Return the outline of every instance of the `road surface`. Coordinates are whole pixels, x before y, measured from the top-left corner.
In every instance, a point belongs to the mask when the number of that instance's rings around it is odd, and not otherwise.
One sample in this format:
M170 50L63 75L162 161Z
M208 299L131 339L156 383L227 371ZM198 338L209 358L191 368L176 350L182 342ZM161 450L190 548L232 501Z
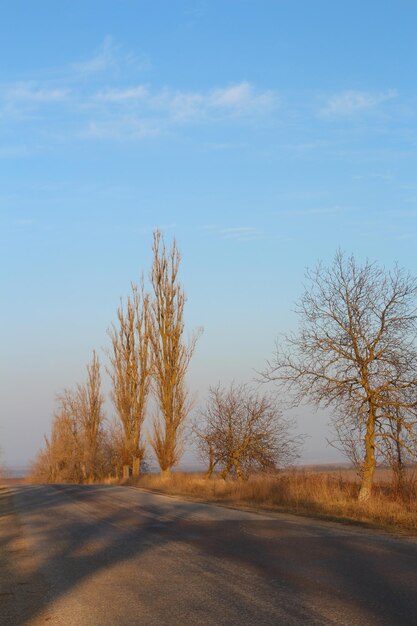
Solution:
M14 530L0 536L4 550L13 558L9 576L3 568L4 590L0 596L0 623L5 626L50 624L66 626L183 625L275 625L304 626L315 625L406 626L417 625L417 544L414 540L395 538L381 532L287 515L258 514L158 495L127 487L54 485L13 487Z

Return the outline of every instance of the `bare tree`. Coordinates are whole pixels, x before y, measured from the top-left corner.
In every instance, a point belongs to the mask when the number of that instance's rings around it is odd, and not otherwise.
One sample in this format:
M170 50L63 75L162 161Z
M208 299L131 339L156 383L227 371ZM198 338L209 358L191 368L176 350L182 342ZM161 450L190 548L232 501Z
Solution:
M338 414L348 406L345 425L354 433L356 425L362 428L364 455L361 466L362 476L359 500L370 498L376 462L377 440L391 422L394 408L402 413L415 409L417 402L417 359L416 342L417 314L415 300L417 292L417 281L398 267L389 272L368 261L361 266L351 257L347 258L339 251L330 267L326 268L319 264L314 270L307 272L308 286L296 309L300 319L300 330L286 337L282 346L277 345L275 356L265 373L265 377L293 390L295 402L310 400L318 406L333 406Z
M83 456L82 467L85 480L94 480L100 473L98 466L98 455L104 419L103 406L103 396L101 390L101 383L100 362L94 350L91 363L87 367L87 381L83 384L78 384L76 392L71 402L72 411L79 424L82 440Z
M163 474L168 474L173 466L177 465L182 453L182 432L185 420L191 407L185 383L185 379L189 363L195 347L197 335L194 335L187 346L183 341L184 322L183 320L186 298L182 287L178 281L178 273L181 257L175 241L168 255L160 231L155 231L153 243L153 263L151 273L151 282L153 290L153 297L150 308L150 338L152 350L152 370L158 413L154 421L151 443Z
M376 462L389 466L393 473L394 484L398 493L402 493L406 487L407 467L412 465L417 459L417 411L409 407L388 404L380 415L376 422L375 449ZM336 437L331 443L335 447L343 451L357 469L361 477L363 472L363 460L365 456L365 441L367 422L366 404L359 405L355 402L345 403L333 416L333 426Z
M108 468L108 473L112 474L118 479L122 474L126 459L126 449L124 429L119 419L115 415L105 431L105 435L103 443L105 463L106 468ZM141 470L143 466L143 460L141 463Z
M124 464L133 468L133 475L139 475L141 465L145 452L145 448L142 438L142 429L150 384L149 319L149 296L145 294L142 280L141 292L133 283L132 288L132 295L127 298L126 307L121 304L117 313L118 325L113 324L109 330L111 342L110 360L111 366L109 372L112 382L112 389L111 396L119 419L123 427L124 439Z
M341 402L334 410L332 414L332 437L328 442L335 448L341 451L350 461L356 470L359 476L362 477L363 469L363 462L365 455L365 442L367 419L366 404L359 405L355 402L350 402ZM375 452L377 456L377 448Z
M394 479L394 483L398 493L404 494L406 490L407 480L407 465L411 466L417 459L417 410L401 406L389 406L386 423L378 423L378 431L379 438L378 445L378 449L385 462L389 464L393 472Z
M201 455L209 464L207 475L209 478L216 467L220 469L220 476L225 479L229 474L243 480L252 472L271 470L291 464L298 456L303 437L293 433L294 422L283 418L276 400L268 394L259 395L246 386L231 386L226 390L218 386L209 390L209 396L206 407L201 413L200 418L203 422L202 426L195 424L193 429Z
M58 405L54 415L51 434L50 438L45 437L45 452L39 456L38 462L39 470L43 472L47 477L47 482L73 482L77 483L81 482L83 477L82 470L82 448L80 436L79 425L73 410L73 406L75 400L73 392L66 390L61 394L57 398Z
M65 389L57 398L58 405L54 415L50 439L45 436L45 447L39 454L32 468L32 473L37 475L47 482L74 482L91 481L102 476L104 471L105 461L103 457L103 426L104 416L102 407L103 401L101 389L100 362L94 350L92 361L87 367L87 381L83 384L78 384L75 390Z

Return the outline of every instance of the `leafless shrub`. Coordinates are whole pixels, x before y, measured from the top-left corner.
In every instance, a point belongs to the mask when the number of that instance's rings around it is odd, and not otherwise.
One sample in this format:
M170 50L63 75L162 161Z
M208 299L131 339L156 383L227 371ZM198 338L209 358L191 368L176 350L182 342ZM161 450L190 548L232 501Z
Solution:
M284 419L275 399L269 395L259 395L246 386L231 386L226 390L219 386L209 389L209 396L206 407L201 413L202 425L194 424L194 432L202 457L209 465L207 474L209 478L217 467L220 471L220 475L223 479L230 475L242 479L247 479L250 474L257 471L266 471L289 465L297 458L303 437L293 433L294 421Z

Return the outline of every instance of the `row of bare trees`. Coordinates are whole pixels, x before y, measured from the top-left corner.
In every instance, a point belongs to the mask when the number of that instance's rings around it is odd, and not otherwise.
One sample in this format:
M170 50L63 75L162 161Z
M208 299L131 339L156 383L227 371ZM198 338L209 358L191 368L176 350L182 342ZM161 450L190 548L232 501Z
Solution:
M37 477L47 482L67 481L74 482L91 482L102 476L107 464L106 446L108 442L104 428L103 398L101 387L100 362L94 351L92 361L87 367L87 378L85 384L78 384L75 390L66 389L57 399L57 408L53 419L51 437L45 437L45 447L40 453L35 463L33 470Z
M145 293L143 278L140 289L132 283L132 294L127 299L125 307L121 304L118 310L118 322L109 329L111 344L109 373L112 381L112 400L123 431L123 465L132 468L133 475L139 475L145 452L143 428L150 391L153 391L155 411L150 442L163 474L167 475L178 462L182 453L182 437L184 424L191 407L185 382L188 367L198 336L194 335L188 345L183 341L185 293L177 277L181 258L175 240L170 251L166 250L161 234L157 231L154 235L153 246L153 262L150 278L152 293Z
M191 407L186 385L186 375L198 336L194 334L188 344L184 342L184 309L186 298L178 276L181 257L175 241L168 252L160 232L155 231L153 241L153 260L150 278L151 293L145 291L143 276L140 287L133 283L125 303L121 302L117 312L117 322L112 324L108 332L111 342L108 371L111 381L111 396L117 420L109 429L104 429L103 403L99 360L94 352L92 364L87 367L87 381L74 391L66 390L58 398L58 408L53 422L51 439L46 439L46 446L39 456L36 467L46 468L50 480L77 480L91 481L112 470L123 471L124 476L139 474L145 458L146 445L143 427L152 390L154 414L150 443L163 474L168 474L181 458L184 424Z
M274 382L281 391L279 404L276 394L256 392L246 386L216 387L210 389L206 407L195 421L192 431L202 457L208 464L208 477L216 471L223 477L246 478L252 471L263 471L290 464L298 455L303 438L294 434L294 423L283 418L281 407L295 406L305 402L332 409L334 442L358 467L362 477L359 499L370 498L376 465L379 460L390 463L400 484L403 480L406 465L417 460L417 280L397 267L390 272L368 261L362 264L338 251L330 267L319 265L307 274L307 286L297 306L300 327L277 344L274 357L262 374L262 382ZM168 252L160 233L156 230L153 241L153 261L150 276L150 292L146 292L143 277L139 288L135 283L125 303L121 302L117 312L117 322L110 326L109 373L112 385L111 394L117 420L110 428L104 428L103 403L99 362L95 353L87 371L87 381L72 391L65 391L59 398L51 436L41 454L41 465L49 467L50 479L94 480L110 471L139 474L144 462L148 440L164 476L177 464L183 452L184 426L192 405L184 382L198 336L196 332L188 343L184 342L184 307L186 300L178 275L181 256L175 242ZM154 414L150 433L145 437L144 422L151 406Z

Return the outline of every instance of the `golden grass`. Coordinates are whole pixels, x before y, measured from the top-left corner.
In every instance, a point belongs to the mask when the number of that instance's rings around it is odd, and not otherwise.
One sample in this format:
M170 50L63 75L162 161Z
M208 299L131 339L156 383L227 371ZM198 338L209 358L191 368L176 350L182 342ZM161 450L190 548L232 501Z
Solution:
M199 474L185 473L173 473L170 477L162 479L159 475L148 474L136 479L130 479L128 484L163 493L181 495L193 498L240 506L246 506L352 522L360 522L365 524L398 532L417 533L417 482L410 477L407 490L402 495L398 494L390 482L380 478L376 482L372 499L365 503L358 503L357 498L359 483L353 472L320 472L300 470L294 470L272 475L260 475L251 477L248 481L225 481L218 478L207 480Z

